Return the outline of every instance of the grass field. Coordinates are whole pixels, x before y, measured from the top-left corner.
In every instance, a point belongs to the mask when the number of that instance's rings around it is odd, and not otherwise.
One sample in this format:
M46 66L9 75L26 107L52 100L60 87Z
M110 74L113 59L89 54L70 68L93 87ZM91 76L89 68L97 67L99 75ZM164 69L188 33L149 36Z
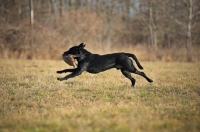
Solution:
M68 67L63 61L22 60L0 60L0 131L3 132L87 132L162 132L200 132L200 63L173 63L151 62L141 62L145 73L155 81L150 85L145 79L137 75L132 74L137 80L134 88L130 88L131 82L123 76L120 71L115 69L94 75L85 72L80 76L61 82L57 81L56 78L65 76L67 74L56 74L56 70L61 70Z

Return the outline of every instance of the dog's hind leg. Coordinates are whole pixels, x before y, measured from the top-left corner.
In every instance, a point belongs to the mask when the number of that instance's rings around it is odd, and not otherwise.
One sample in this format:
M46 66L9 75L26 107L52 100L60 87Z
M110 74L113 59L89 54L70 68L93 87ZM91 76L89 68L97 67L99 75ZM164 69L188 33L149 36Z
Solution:
M152 82L154 81L149 78L149 76L148 78L144 72L141 72L136 69L134 73L140 75L145 78L148 82Z
M154 82L149 78L148 78L144 72L141 72L137 70L134 66L132 62L132 60L128 59L124 60L123 59L123 63L122 61L121 64L124 70L125 68L125 70L130 72L133 73L140 75L145 78L148 82Z
M130 72L124 69L121 69L122 74L127 78L131 80L132 86L133 88L135 84L135 82L136 80L132 77Z

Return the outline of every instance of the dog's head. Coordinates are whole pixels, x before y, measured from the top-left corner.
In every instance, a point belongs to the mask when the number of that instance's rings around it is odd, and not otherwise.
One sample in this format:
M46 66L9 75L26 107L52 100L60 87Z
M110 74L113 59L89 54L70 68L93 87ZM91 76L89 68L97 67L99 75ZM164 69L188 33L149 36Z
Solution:
M69 55L69 54L73 55L77 56L75 55L80 55L81 54L81 50L84 49L85 45L86 44L82 43L78 46L74 46L69 49L69 50L64 52L63 55Z
M68 64L72 66L75 66L76 63L74 63L84 57L84 54L82 52L85 46L84 42L83 44L82 42L79 46L75 46L71 47L68 51L65 51L62 55L63 60Z

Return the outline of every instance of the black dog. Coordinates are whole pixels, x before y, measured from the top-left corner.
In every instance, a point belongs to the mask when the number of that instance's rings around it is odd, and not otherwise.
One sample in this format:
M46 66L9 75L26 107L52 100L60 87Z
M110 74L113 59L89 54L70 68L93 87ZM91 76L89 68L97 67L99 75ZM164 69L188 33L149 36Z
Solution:
M88 51L85 48L84 50L85 45L86 44L82 43L78 46L75 46L69 49L68 51L64 52L62 56L64 57L70 54L74 55L78 55L80 56L74 58L78 61L78 65L77 68L73 69L67 69L60 71L58 71L56 72L60 74L66 72L73 72L63 78L56 78L61 81L66 80L73 77L80 75L82 72L86 71L90 73L94 73L95 74L112 68L116 68L118 70L120 69L122 73L126 78L130 79L132 83L132 88L135 84L136 79L132 78L131 73L134 73L142 76L149 82L153 82L151 79L146 76L144 72L141 72L136 69L133 64L131 59L128 57L132 57L135 61L137 65L140 69L143 69L138 60L134 54L126 53L116 53L103 55L93 54Z

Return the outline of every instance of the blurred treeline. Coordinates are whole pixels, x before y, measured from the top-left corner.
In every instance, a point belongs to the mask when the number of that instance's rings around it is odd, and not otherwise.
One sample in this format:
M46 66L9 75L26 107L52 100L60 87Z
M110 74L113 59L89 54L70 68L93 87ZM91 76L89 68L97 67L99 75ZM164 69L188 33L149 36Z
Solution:
M59 59L62 52L73 45L76 45L82 42L86 43L88 48L92 50L92 52L107 52L117 50L133 52L133 51L139 54L143 60L190 61L199 61L200 59L200 0L0 0L0 54L1 58L41 59Z

